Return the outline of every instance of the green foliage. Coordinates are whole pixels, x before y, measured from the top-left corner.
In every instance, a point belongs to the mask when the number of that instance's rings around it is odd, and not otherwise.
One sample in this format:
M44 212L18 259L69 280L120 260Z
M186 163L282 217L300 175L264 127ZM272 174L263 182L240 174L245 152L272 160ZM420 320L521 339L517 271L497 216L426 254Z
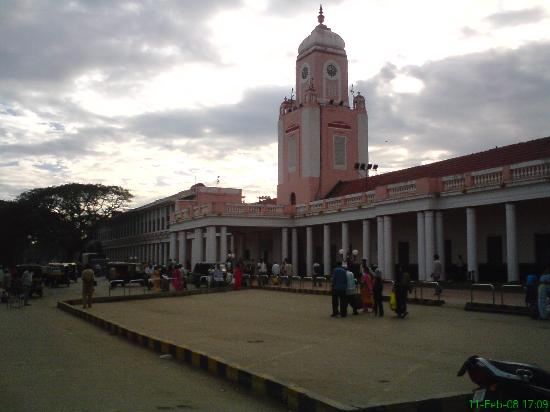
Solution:
M20 194L14 202L0 201L0 217L4 222L8 222L8 232L18 251L24 245L28 245L33 238L43 250L46 246L52 247L57 246L65 250L67 258L80 251L102 223L124 209L133 196L128 190L118 186L107 186L99 184L87 184L72 183L64 185L33 189ZM8 260L13 260L14 248L9 248L10 255Z

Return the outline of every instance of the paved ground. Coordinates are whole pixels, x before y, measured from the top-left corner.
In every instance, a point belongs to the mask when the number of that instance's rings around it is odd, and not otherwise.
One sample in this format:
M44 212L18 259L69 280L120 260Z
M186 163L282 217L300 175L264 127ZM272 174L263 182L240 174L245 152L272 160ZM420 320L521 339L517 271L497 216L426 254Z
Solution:
M458 304L440 308L415 305L409 306L410 316L404 320L395 318L386 305L387 316L381 319L368 315L350 316L346 319L330 318L330 296L283 293L256 290L130 302L99 304L92 308L93 313L129 328L217 356L256 372L268 374L347 404L363 406L463 393L473 389L467 378L456 378L456 372L467 357L474 354L495 358L536 363L550 370L550 358L547 345L550 328L550 322L534 321L525 317L466 312ZM446 294L456 293L458 299L467 292L448 290Z
M5 305L0 305L0 347L2 371L0 371L0 411L5 412L76 412L85 411L96 412L135 411L139 412L182 411L285 411L281 406L243 392L229 383L172 361L160 359L158 354L128 343L55 308L57 300L78 297L80 284L66 288L53 289L45 288L45 298L32 300L32 306L19 309L7 309ZM99 289L99 294L106 294L104 289Z

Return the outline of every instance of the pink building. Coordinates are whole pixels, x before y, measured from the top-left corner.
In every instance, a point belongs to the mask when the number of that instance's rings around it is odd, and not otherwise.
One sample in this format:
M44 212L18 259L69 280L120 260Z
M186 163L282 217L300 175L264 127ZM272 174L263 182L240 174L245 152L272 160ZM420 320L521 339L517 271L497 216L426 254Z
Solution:
M368 165L368 120L364 97L357 93L350 107L348 99L347 58L343 39L323 24L324 18L321 11L315 29L299 46L296 64L296 98L281 102L278 121L278 173L277 200L253 204L241 203L241 189L215 188L198 184L187 190L125 213L99 235L110 258L125 260L131 257L164 264L170 260L191 263L224 261L230 251L243 259L264 259L270 262L290 259L301 275L311 275L314 261L323 264L326 274L341 256L339 250L378 265L387 279L393 276L396 264L401 264L420 280L430 280L434 253L440 256L447 275L457 277L468 271L478 280L518 281L524 274L540 271L550 263L550 137L520 143L425 165L369 177L358 165ZM464 260L465 270L460 272L460 256Z

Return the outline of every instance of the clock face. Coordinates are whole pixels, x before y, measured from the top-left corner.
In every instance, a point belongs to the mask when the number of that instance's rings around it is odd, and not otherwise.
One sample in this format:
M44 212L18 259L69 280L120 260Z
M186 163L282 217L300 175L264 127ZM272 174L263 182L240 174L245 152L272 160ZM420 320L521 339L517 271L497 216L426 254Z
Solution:
M302 68L301 75L302 79L304 79L304 80L308 78L309 70L307 66L306 66Z
M337 73L337 69L335 65L333 64L329 64L326 69L327 74L331 77L335 77Z

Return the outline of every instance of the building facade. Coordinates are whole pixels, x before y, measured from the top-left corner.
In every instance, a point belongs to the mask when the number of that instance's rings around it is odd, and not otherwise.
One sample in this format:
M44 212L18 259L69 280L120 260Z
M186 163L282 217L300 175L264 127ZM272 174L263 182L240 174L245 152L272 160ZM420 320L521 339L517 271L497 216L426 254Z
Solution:
M541 271L550 264L550 137L530 141L380 175L368 175L368 151L368 118L364 97L357 93L350 107L348 99L347 62L344 40L325 26L321 10L315 30L300 44L296 65L296 98L285 99L281 104L278 123L279 169L276 202L242 203L241 190L195 185L190 189L127 212L117 218L99 235L109 258L124 260L134 257L142 261L166 263L171 259L193 267L197 262L223 262L230 252L243 259L274 261L290 260L301 275L311 275L314 261L322 264L326 273L342 256L340 251L378 265L387 279L393 276L397 265L403 265L416 278L429 281L435 253L441 257L446 276L458 278L468 273L477 280L516 281L526 274Z

